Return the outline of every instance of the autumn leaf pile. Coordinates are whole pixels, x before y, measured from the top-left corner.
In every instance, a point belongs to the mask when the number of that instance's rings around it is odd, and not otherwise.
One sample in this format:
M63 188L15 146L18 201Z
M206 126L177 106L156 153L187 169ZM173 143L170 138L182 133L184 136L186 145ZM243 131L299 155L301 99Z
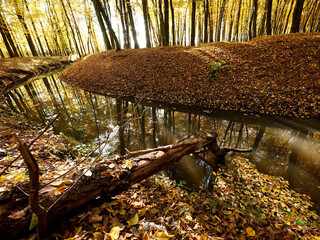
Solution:
M212 192L199 188L192 190L181 185L160 174L134 185L128 190L106 202L100 202L75 216L69 222L62 224L69 230L54 234L57 238L78 239L188 239L305 239L320 239L320 217L310 210L312 203L307 195L297 193L289 188L287 182L280 178L259 173L255 167L250 165L248 160L240 157L236 157L229 160L228 165L217 172L215 186Z
M303 118L320 118L320 33L311 33L309 34L292 34L261 37L244 43L225 42L206 44L199 47L186 47L176 46L115 51L107 51L90 56L78 62L63 72L60 76L62 80L92 92L123 96L143 97L148 100L218 109L237 111L248 113ZM218 78L210 78L212 64L225 62L227 67L216 71Z

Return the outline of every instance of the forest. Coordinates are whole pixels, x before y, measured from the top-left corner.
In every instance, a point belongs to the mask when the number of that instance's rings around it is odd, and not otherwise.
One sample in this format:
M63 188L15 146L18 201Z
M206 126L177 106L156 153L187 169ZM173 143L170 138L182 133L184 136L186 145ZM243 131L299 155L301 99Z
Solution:
M4 0L0 1L0 239L67 239L71 240L160 239L320 239L320 0Z
M103 0L15 0L11 1L2 1L0 6L1 36L1 49L0 53L2 57L52 56L73 54L84 55L109 49L136 48L176 45L188 46L199 45L204 43L224 41L246 41L260 36L300 32L320 32L320 3L316 0L292 0L288 1L280 0L183 0L178 1L170 0L117 0L113 1Z

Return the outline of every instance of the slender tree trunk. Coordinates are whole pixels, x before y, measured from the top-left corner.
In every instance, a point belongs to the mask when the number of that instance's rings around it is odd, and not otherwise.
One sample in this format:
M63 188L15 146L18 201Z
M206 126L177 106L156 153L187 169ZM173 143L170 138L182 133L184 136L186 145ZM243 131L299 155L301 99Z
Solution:
M256 38L257 34L257 17L258 13L257 15L258 7L258 0L253 0L253 16L252 31L252 38Z
M99 8L95 2L94 0L91 1L93 2L96 14L98 20L102 35L103 35L104 43L107 50L108 50L112 49L111 44L109 38L107 34L107 31L101 15Z
M99 0L92 0L93 3L98 10L102 16L107 25L112 41L114 41L116 46L116 49L119 50L121 49L120 44L116 35L112 27L109 17L108 17L106 12L101 3Z
M10 57L18 57L19 55L13 40L7 24L1 12L0 13L0 32L7 50Z
M168 0L164 0L164 34L165 32L163 40L163 46L168 46L169 44L169 4Z
M131 30L134 41L134 48L138 49L139 47L139 45L137 39L137 35L135 27L134 19L133 18L132 9L131 5L130 0L126 0L127 7L128 11L129 18L130 20Z
M38 56L38 54L34 43L30 34L30 32L27 25L25 21L23 10L20 9L21 6L19 5L17 0L14 0L15 9L16 11L16 15L23 29L23 32L26 39L28 43L28 45L30 49L33 56Z
M74 43L77 53L81 59L81 54L80 49L78 45L78 44L75 33L74 34L74 30L72 26L71 21L66 10L63 0L60 0L62 6L65 14L65 16L68 22L71 32L74 42Z
M82 53L82 54L86 54L86 50L82 39L81 34L79 30L79 26L78 25L75 17L69 0L67 0L67 2L72 18L74 23L74 27L76 31L80 47L80 49Z
M266 25L267 31L267 35L271 35L272 33L271 16L272 18L272 0L268 0L266 1L267 7L267 18Z
M196 0L192 0L192 4L191 17L191 34L190 45L193 46L195 45L195 38L196 22Z
M223 0L222 3L221 7L220 5L219 15L218 22L217 21L216 37L216 42L219 42L221 39L222 23L222 21L224 17L225 8L226 4L226 0Z
M150 34L149 29L148 12L148 1L146 0L142 0L143 12L144 21L145 27L146 43L146 45L149 49L151 47Z
M175 29L175 17L174 13L173 0L170 0L171 17L172 26L171 31L172 29L172 45L176 45Z
M39 36L34 22L32 18L32 16L29 9L27 2L27 0L24 1L24 2L27 10L29 14L29 18L31 22L31 24L35 33L36 37L37 40L41 51L42 55L45 56L44 48L43 47Z
M209 8L210 8L209 4L209 0L205 0L204 3L204 29L203 42L206 43L208 42L208 26L209 12Z

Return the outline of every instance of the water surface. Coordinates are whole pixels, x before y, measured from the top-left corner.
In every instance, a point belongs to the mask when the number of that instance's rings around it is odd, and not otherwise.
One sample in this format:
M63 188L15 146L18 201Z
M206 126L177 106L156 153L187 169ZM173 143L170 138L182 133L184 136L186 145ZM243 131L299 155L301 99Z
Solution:
M218 132L218 142L221 146L247 149L253 148L252 154L241 154L251 159L261 172L284 177L290 180L291 186L301 192L309 194L316 204L316 208L320 213L320 121L296 121L280 119L265 118L196 108L168 105L144 101L144 99L135 99L127 100L90 93L70 86L58 79L56 75L52 75L28 83L13 90L7 94L7 104L16 111L22 113L27 119L43 123L60 111L61 117L55 122L53 130L56 134L61 132L83 143L95 145L101 143L107 137L110 132L117 133L117 137L108 142L108 146L104 150L104 154L121 154L127 149L131 151L170 144L200 130L214 130ZM186 180L191 187L194 183L209 187L212 176L211 169L200 160L188 156L168 170L168 174L178 180Z

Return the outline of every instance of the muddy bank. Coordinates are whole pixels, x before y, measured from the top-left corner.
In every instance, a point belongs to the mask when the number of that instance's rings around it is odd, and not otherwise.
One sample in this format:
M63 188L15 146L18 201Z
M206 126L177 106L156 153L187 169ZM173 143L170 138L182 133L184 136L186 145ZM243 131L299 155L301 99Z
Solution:
M6 90L11 88L15 85L17 85L33 77L59 68L64 67L71 62L75 61L77 58L70 56L58 56L54 57L40 57L18 58L0 58L0 95L2 95Z
M104 94L113 94L123 96L135 96L167 103L174 103L189 106L197 106L214 109L219 109L274 116L281 116L299 118L320 118L320 33L311 34L293 34L263 37L243 43L224 42L207 44L199 47L184 47L178 46L102 52L83 59L64 71L60 76L62 80L89 91ZM222 68L209 65L214 63L219 64L226 62L226 67Z

